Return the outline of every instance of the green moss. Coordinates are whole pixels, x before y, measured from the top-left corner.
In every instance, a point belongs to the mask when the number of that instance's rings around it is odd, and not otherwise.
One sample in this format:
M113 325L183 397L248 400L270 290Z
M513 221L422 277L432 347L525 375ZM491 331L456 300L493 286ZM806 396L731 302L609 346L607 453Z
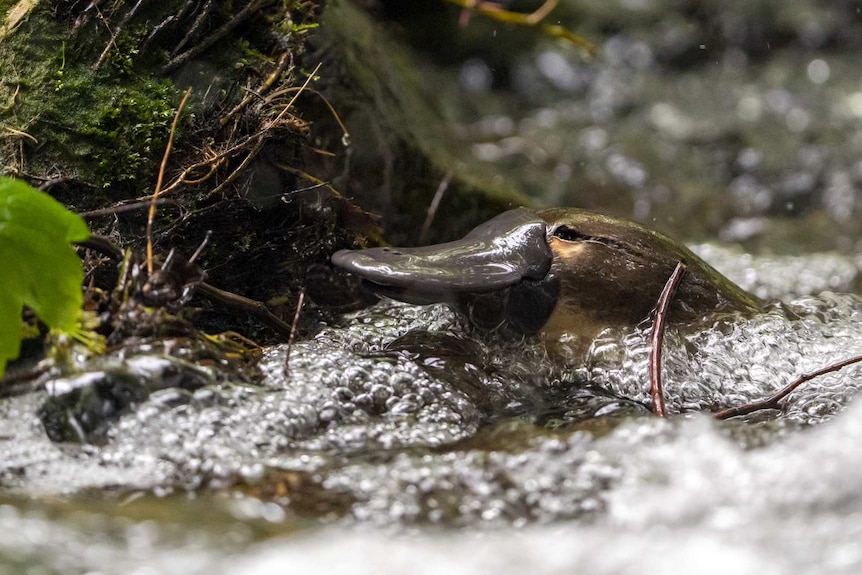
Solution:
M281 5L261 12L209 45L206 39L248 6L245 2L216 3L212 10L198 7L200 13L189 13L184 0L145 3L134 15L126 19L136 2L120 0L102 8L100 15L78 3L38 2L17 28L0 41L0 172L39 177L67 176L105 192L100 198L88 198L89 204L143 195L152 190L180 94L190 85L194 90L181 123L170 168L184 161L191 120L196 117L194 151L208 130L216 130L215 139L227 135L218 133L219 125L206 121L236 104L245 93L237 87L260 81L284 49L285 31L304 25L308 9L294 0L282 0ZM171 54L185 38L190 41L179 50L187 55L195 48L202 49L166 74L165 65L178 54ZM206 18L195 32L188 29L200 15ZM299 49L299 41L291 40L292 49Z
M167 140L178 94L170 81L135 73L131 46L137 44L120 36L102 65L95 69L98 54L67 46L65 40L68 30L65 22L57 21L48 10L36 8L21 26L0 45L0 66L4 71L0 80L0 102L8 102L0 111L0 125L28 134L38 142L38 153L28 145L24 150L24 165L7 166L7 171L20 171L33 174L70 175L107 191L114 198L138 195L153 182L159 158ZM90 41L89 46L102 47L108 42L107 36L104 43Z
M63 129L56 132L50 146L55 146L79 168L87 170L89 174L83 178L103 187L119 188L131 191L141 185L149 186L157 168L156 160L165 146L174 112L177 91L169 81L148 79L121 85L109 85L96 81L85 71L78 71L79 76L70 76L54 101L67 110L75 110L72 116L55 115L56 110L47 110L44 119Z

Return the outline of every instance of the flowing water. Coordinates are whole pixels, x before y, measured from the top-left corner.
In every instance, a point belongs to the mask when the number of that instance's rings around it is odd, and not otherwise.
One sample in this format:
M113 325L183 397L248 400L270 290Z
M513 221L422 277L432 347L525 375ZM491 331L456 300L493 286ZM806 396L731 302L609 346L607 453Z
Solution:
M804 384L787 399L785 409L722 422L709 417L709 410L758 399L798 376L862 350L862 299L830 292L802 296L800 282L788 284L784 299L756 318L727 320L695 334L667 333L664 370L671 418L657 419L646 410L648 326L621 333L605 332L595 341L585 363L569 367L549 359L538 342L497 343L470 332L448 308L383 302L301 343L270 348L261 360L262 383L205 381L206 369L195 368L191 389L155 388L136 410L123 412L90 445L50 441L44 425L86 413L86 402L68 401L65 411L39 409L74 385L72 380L53 380L46 390L3 400L0 422L0 473L7 502L0 509L5 534L0 551L7 572L28 568L49 572L131 572L145 564L159 572L245 573L285 565L345 573L431 571L518 573L536 564L544 572L577 568L599 573L638 572L647 560L650 572L677 573L705 567L764 572L855 572L862 563L862 497L859 490L862 411L851 401L862 384L862 368L852 366ZM781 265L781 260L744 257L712 247L714 261L739 282L748 277L754 289L776 289L755 283L760 274ZM856 275L852 260L832 255L812 258L806 265L831 270L803 281L813 290L851 285ZM176 360L139 356L105 361L163 374L184 367ZM802 281L792 269L801 259L786 258L789 274Z

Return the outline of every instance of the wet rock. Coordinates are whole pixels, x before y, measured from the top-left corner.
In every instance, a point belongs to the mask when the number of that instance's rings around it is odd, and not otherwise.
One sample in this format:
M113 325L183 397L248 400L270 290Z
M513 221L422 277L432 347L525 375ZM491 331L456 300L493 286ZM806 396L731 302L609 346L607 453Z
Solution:
M134 410L152 394L160 390L179 389L191 391L216 381L215 376L206 370L193 364L165 356L138 356L114 362L106 369L88 372L71 378L55 379L46 384L48 396L37 413L51 441L90 443L102 442L110 425L121 416ZM163 394L158 402L173 404L184 403L187 397L173 393L170 400Z

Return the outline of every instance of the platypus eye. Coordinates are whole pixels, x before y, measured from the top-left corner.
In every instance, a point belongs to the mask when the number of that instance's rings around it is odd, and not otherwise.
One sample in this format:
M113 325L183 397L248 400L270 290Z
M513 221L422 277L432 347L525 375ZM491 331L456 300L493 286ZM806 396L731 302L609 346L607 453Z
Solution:
M615 239L603 236L592 235L585 233L563 224L555 228L552 232L553 236L567 242L578 243L586 242L603 245L613 249L627 251L626 244Z
M553 230L552 235L562 240L572 242L586 241L595 240L596 238L580 232L575 229L565 225L559 225Z

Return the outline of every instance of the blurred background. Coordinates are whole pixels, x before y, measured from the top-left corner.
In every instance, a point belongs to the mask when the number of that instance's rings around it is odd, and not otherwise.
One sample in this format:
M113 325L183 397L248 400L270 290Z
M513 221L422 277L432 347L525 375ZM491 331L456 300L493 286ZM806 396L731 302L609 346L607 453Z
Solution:
M540 204L584 207L631 218L690 240L712 238L778 253L831 249L854 252L859 244L862 172L862 85L858 65L862 19L858 2L805 0L790 3L771 0L562 0L543 22L561 25L597 45L594 58L572 43L542 35L536 29L507 25L438 0L379 0L365 5L403 45L423 77L425 96L439 100L464 150L463 162L476 162ZM544 5L540 0L516 0L497 3L501 8L527 13Z

